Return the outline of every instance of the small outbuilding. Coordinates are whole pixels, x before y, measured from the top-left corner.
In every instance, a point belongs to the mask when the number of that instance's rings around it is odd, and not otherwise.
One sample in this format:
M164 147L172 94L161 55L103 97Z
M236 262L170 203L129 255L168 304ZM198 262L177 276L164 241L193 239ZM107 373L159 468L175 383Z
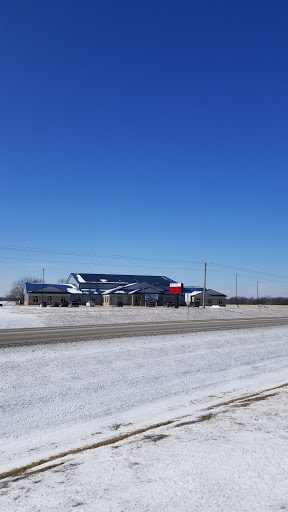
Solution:
M226 307L226 303L227 297L226 295L211 289L205 289L205 306L213 306ZM203 287L202 290L196 290L192 292L185 293L185 301L188 306L203 306Z

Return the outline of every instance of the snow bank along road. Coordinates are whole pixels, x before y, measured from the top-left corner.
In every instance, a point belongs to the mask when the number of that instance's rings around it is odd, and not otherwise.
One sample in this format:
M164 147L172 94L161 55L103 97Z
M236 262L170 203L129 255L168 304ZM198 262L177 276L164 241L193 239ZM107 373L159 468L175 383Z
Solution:
M202 331L246 328L273 325L284 325L288 324L288 317L267 317L261 318L257 317L255 318L244 318L201 320L158 322L148 322L137 324L120 324L89 326L56 327L16 329L4 329L0 330L0 346L12 344L31 343L38 343L52 341L61 341L70 340L114 338L116 337L150 335L172 333Z

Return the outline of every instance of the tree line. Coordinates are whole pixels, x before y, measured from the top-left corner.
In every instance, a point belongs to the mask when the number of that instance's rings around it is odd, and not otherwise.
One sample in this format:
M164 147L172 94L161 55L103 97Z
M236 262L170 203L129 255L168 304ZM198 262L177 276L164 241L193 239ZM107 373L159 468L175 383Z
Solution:
M253 297L248 298L243 296L238 297L234 296L236 297L231 297L226 300L227 304L252 305L288 305L288 297L269 297L271 296L255 298Z

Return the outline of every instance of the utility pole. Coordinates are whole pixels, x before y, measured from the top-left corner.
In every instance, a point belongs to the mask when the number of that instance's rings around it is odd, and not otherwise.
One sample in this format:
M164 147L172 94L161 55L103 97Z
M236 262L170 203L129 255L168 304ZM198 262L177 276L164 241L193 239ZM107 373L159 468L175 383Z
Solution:
M237 280L238 276L236 273L236 305L238 309L238 300L237 285Z
M258 285L259 281L257 281L257 303L259 308L259 298L258 289Z
M42 269L43 273L42 280L42 307L43 305L43 295L44 281L44 273L45 269Z
M205 263L200 265L204 266L204 280L203 297L203 307L205 310L205 296L206 280L206 270L207 266L209 266L213 264L208 264L205 261Z

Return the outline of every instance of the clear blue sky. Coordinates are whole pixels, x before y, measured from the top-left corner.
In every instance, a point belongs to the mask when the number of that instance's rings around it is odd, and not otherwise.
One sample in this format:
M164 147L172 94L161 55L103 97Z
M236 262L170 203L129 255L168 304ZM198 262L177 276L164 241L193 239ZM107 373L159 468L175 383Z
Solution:
M52 282L72 272L99 272L161 274L189 284L201 284L204 280L202 262L215 263L208 270L207 286L231 295L235 293L235 274L239 273L238 290L240 295L255 295L258 279L261 295L288 295L287 176L288 0L196 1L96 1L52 0L48 2L2 0L0 10L1 76L1 146L0 150L1 188L0 293L7 291L12 281L22 275L41 275L44 266L46 280Z

